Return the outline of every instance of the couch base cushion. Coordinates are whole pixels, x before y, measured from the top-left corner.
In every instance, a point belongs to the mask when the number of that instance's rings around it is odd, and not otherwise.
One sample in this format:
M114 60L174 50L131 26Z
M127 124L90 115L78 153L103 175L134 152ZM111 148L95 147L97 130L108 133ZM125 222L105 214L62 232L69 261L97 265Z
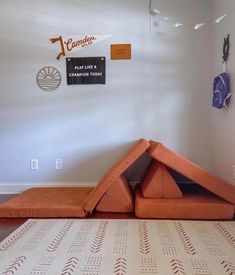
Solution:
M136 191L135 208L135 215L140 218L148 218L171 219L189 219L212 220L229 220L233 218L234 212L234 205L220 198L205 190L192 185L188 185L187 187L184 187L183 194L183 198L179 199L154 199L144 198L141 193L139 189Z
M76 188L78 187L55 187L49 188L32 188L13 198L0 205L0 217L25 218L40 218L59 217L63 218L68 217L85 217L86 213L83 208L84 201L85 201L89 194L93 189L92 187Z

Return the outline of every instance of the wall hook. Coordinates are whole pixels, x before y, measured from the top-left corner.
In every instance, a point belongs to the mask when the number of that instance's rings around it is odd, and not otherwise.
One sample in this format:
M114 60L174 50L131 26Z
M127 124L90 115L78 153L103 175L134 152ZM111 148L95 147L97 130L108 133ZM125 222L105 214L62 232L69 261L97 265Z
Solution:
M229 35L228 33L227 38L224 38L223 51L223 62L226 63L228 59L229 55L230 45Z

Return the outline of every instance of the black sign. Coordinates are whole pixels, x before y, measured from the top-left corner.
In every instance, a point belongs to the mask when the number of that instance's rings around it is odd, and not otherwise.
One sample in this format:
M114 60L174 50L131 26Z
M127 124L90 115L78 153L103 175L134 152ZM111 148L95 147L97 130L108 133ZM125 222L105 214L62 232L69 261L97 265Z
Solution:
M105 84L105 57L82 57L78 58L66 58L67 78L67 83L68 85L75 84Z

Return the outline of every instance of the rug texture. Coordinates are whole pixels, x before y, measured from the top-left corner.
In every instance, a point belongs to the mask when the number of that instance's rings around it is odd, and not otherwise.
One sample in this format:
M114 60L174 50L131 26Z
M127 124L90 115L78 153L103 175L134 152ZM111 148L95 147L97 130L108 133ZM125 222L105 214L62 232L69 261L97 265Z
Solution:
M3 241L0 245L0 274L6 275L10 274L35 275L43 274L70 275L78 274L85 275L122 275L155 274L166 275L171 274L182 275L186 274L201 275L235 275L235 222L179 221L153 220L100 220L64 219L60 220L50 219L30 219Z

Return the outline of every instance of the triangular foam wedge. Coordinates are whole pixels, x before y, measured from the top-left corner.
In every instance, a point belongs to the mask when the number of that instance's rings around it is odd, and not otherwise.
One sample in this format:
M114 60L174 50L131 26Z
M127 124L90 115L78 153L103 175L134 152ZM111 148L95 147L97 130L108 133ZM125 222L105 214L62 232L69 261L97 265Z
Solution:
M157 161L153 160L143 179L141 186L142 192L143 197L148 198L182 198L182 193L177 184L165 166L161 163Z
M102 212L117 212L124 213L133 212L134 210L134 199L128 183L125 177L124 176L120 176L110 187L106 192L96 207L96 210Z

